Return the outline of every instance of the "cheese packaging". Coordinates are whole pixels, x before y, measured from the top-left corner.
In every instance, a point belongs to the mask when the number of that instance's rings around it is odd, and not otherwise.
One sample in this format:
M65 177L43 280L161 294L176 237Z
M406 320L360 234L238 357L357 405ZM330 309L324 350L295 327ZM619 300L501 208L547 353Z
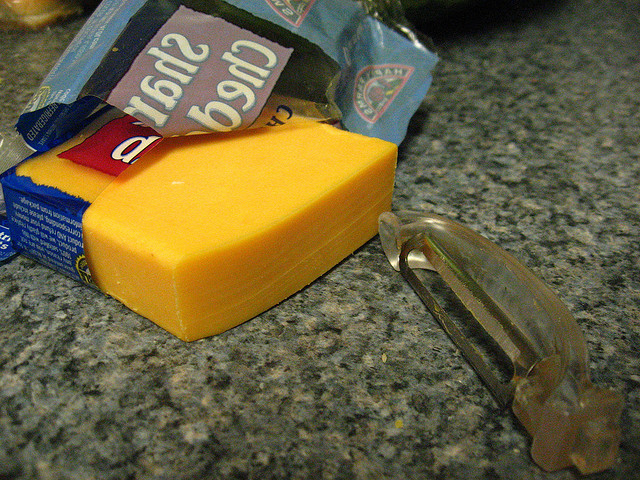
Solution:
M19 118L16 127L28 145L38 152L45 151L76 135L84 127L96 107L106 103L119 109L151 127L163 137L202 132L220 132L290 123L297 119L338 122L347 130L400 144L404 136L409 120L422 101L431 82L431 73L437 58L395 12L401 12L400 0L321 0L290 2L264 0L103 0L47 76Z
M377 233L377 215L390 208L396 152L411 117L426 94L437 58L399 17L400 0L316 0L291 3L268 0L103 0L50 72L20 116L14 133L0 136L0 172L7 218L0 212L2 244L24 254L107 293L186 341L224 331L271 307L317 278Z
M267 310L322 275L376 234L378 215L391 207L397 146L393 143L349 132L325 124L309 122L219 135L206 135L166 138L115 178L63 157L77 146L77 139L61 149L26 161L2 179L14 244L23 252L102 290L183 340L190 341L225 331Z

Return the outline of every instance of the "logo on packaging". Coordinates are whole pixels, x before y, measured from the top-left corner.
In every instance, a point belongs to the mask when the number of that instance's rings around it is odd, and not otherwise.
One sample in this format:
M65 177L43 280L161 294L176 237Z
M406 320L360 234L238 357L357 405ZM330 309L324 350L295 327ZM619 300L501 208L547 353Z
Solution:
M373 124L377 122L396 97L408 80L415 69L409 66L403 65L390 64L388 65L373 65L363 68L356 77L354 92L354 104L360 116L366 121Z
M316 0L265 0L278 15L291 24L296 27L300 26L315 1Z
M79 276L82 281L88 284L93 284L92 278L85 255L83 254L76 258L75 263L75 267L77 272Z
M11 236L10 231L8 227L0 224L0 263L10 258L16 254L11 242Z

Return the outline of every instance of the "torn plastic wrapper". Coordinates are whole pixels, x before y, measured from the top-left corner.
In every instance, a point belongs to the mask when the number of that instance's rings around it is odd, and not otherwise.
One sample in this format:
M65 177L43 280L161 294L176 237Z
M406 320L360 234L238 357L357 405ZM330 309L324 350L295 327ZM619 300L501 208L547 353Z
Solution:
M616 457L621 436L619 421L623 404L621 395L616 392L596 387L590 381L586 343L577 323L560 299L528 269L504 250L480 235L457 223L437 216L412 212L384 213L380 218L379 226L382 245L389 261L413 287L432 314L458 347L501 405L512 403L514 413L533 437L532 457L545 470L555 470L574 465L583 475L610 468ZM435 300L416 273L416 269L436 270L477 322L512 362L513 376L510 382L504 383L499 380L472 342L465 336Z
M431 80L431 71L437 59L406 27L399 29L400 21L388 27L375 14L375 4L382 6L389 2L367 2L366 8L355 0L320 0L301 2L293 10L284 2L244 0L170 0L159 2L144 0L104 0L87 22L47 77L19 119L16 127L31 147L41 153L73 136L85 126L85 119L104 101L134 116L164 136L237 129L290 122L298 117L339 123L348 130L400 143L404 136L408 122L425 95Z

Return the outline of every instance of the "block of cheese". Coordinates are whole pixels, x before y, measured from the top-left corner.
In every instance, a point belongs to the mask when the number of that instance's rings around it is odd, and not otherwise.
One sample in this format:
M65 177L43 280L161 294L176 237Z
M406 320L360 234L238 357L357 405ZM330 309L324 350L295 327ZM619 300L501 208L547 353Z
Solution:
M82 216L83 246L93 283L108 294L187 342L225 331L265 311L316 279L376 234L378 214L390 209L397 149L394 144L337 129L328 125L308 123L221 135L202 135L166 139L116 178L56 156L79 142L77 138L53 151L30 160L17 167L16 175L29 177L35 184L53 187L91 203Z
M100 289L187 342L225 331L265 311L325 273L376 234L378 214L390 209L397 149L393 143L339 130L324 124L311 123L211 136L193 136L167 139L109 183L82 216L84 249L93 280Z

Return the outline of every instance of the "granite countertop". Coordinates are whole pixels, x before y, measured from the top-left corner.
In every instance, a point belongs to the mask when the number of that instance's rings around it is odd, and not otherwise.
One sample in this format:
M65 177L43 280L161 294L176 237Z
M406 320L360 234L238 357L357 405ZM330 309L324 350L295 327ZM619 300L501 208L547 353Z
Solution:
M213 478L282 479L575 479L575 470L545 473L530 460L531 439L512 414L500 408L406 283L388 265L376 238L312 285L257 318L222 335L186 344L107 297L20 256L0 269L0 479L196 479ZM640 10L635 0L557 0L534 7L530 1L517 16L501 9L490 12L485 22L434 39L440 59L432 87L413 120L400 152L394 208L425 209L463 222L509 250L540 275L565 302L587 338L593 383L620 391L625 397L620 455L614 468L589 479L640 479L640 87ZM35 33L0 35L0 127L8 127L83 22L79 19Z

